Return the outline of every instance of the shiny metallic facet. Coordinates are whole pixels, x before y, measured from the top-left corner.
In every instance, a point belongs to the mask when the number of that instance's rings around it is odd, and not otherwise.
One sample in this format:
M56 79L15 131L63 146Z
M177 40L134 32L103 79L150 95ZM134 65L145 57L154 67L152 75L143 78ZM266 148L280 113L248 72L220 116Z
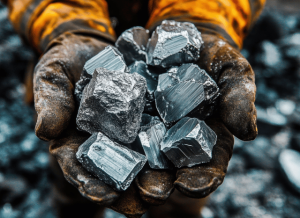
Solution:
M170 168L170 165L168 160L160 149L160 143L164 136L166 132L166 129L164 124L160 121L158 117L153 119L146 125L142 126L138 136L140 143L142 146L147 157L150 167L154 169L166 169Z
M201 34L197 29L194 24L187 22L180 22L164 20L161 25L156 28L151 37L148 43L147 47L148 59L147 63L154 66L159 66L165 68L167 68L185 63L195 62L199 59L200 55L200 50L203 43L202 39Z
M130 74L116 71L112 71L102 68L97 68L90 83L86 87L84 90L79 109L76 122L79 128L80 129L90 133L101 132L105 133L111 139L124 143L130 143L134 141L138 133L140 126L141 118L145 103L146 81L143 77L136 73Z
M176 121L185 116L199 105L204 101L209 101L217 95L219 90L217 85L205 71L201 69L196 65L192 64L184 64L178 68L171 68L167 73L159 75L158 85L155 94L155 99L156 107L161 117L165 123L168 123Z
M140 60L146 62L147 58L146 48L149 37L149 31L145 29L142 27L134 27L132 28L127 30L122 33L116 42L116 46L123 55L125 60L128 65L132 64L134 61L138 61Z
M213 147L216 143L217 139L217 136L212 129L207 126L204 121L201 121L196 118L185 117L170 129L167 132L161 143L161 149L168 158L175 166L179 168L184 166L191 167L198 164L209 162L212 157L212 153Z
M141 61L135 61L131 66L130 64L129 71L131 73L137 73L144 77L146 79L147 83L147 91L149 94L153 94L157 87L158 82L158 78L157 75L152 74L148 69L147 65L145 62Z
M154 91L156 90L158 81L158 76L155 74L153 74L149 71L146 63L142 61L135 61L129 68L129 72L132 73L137 73L144 77L146 79L147 83L146 102L145 108L144 110L149 113L153 112L155 110L154 95Z
M80 146L76 155L77 159L83 166L87 170L103 181L107 184L111 186L115 189L119 191L123 191L127 189L140 170L142 169L145 164L147 160L145 156L129 149L111 140L106 136L100 132L94 134L85 142Z
M89 82L91 79L96 68L100 68L98 67L104 68L108 70L114 71L127 72L128 70L122 55L117 49L111 46L107 46L107 47L85 63L83 71L81 76L75 87L75 93L76 99L79 103L80 102L82 95L82 93L85 87Z

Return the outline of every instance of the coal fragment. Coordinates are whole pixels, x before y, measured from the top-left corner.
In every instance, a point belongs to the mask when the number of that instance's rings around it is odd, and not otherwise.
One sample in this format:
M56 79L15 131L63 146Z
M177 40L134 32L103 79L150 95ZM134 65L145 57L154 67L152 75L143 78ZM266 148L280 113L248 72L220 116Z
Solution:
M102 68L97 68L90 83L86 87L84 90L76 121L79 128L80 129L90 133L101 132L105 133L110 138L119 142L126 143L130 143L134 141L140 128L140 122L145 103L146 81L143 77L136 73L130 74L117 71L112 71Z
M116 42L116 46L123 55L125 60L128 65L132 64L135 61L142 61L146 62L147 58L146 48L149 37L149 31L145 29L142 27L133 27L123 32L117 40Z
M108 70L114 71L127 72L128 70L122 55L117 49L111 46L107 46L107 47L85 63L83 71L79 80L76 84L75 87L75 96L78 103L80 102L82 95L82 93L85 87L90 81L96 68L100 68L98 67L104 68Z
M150 167L154 169L166 169L170 168L170 165L168 160L160 149L160 144L166 132L166 129L164 124L160 121L158 117L154 117L149 123L141 127L141 129L138 135L138 138L141 145L147 157Z
M212 129L207 126L204 121L201 121L196 118L185 117L168 130L161 143L161 149L168 158L176 167L180 168L185 166L190 167L199 164L209 162L212 157L212 153L213 147L216 144L217 136Z
M202 39L201 34L197 29L194 24L187 22L180 22L164 20L161 25L156 28L151 37L148 43L147 48L148 58L147 63L154 66L159 66L165 68L167 68L185 63L196 62L200 57L200 50L203 43Z
M145 164L147 160L145 156L123 146L111 140L106 136L100 132L99 133L95 133L85 142L80 146L76 154L77 159L83 166L87 170L103 181L107 184L112 186L115 189L119 191L123 191L127 189L140 170L142 169Z
M158 85L154 95L155 95L155 99L156 107L161 117L165 123L170 123L176 121L185 116L194 109L201 104L204 105L213 102L218 95L219 90L217 85L211 77L204 70L200 69L197 65L193 64L184 64L178 68L172 68L166 73L159 75Z
M282 151L279 156L279 160L280 166L282 171L292 188L299 193L300 193L300 153L294 150L288 149L286 149Z
M150 113L154 111L155 110L154 95L154 91L156 90L158 82L158 75L150 72L148 69L147 65L145 62L141 61L135 61L131 66L130 64L129 71L131 73L137 73L144 77L146 80L147 84L146 101L145 107L144 110L146 113Z

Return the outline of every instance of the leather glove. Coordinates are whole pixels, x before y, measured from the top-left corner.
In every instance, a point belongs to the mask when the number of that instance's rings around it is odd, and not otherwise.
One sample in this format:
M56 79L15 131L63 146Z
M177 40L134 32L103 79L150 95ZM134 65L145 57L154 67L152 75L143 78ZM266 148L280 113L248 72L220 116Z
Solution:
M187 196L197 198L202 198L207 196L216 189L223 181L227 171L227 167L233 151L234 140L233 135L242 140L254 140L257 134L256 119L256 110L254 105L256 89L254 72L246 59L241 55L239 51L217 36L208 34L202 34L204 46L197 64L208 73L217 83L220 89L220 93L218 109L212 117L205 122L214 130L217 135L217 142L213 149L212 159L209 163L203 164L189 168L178 169L176 176L175 187Z
M137 188L134 184L124 192L117 192L85 170L75 157L79 146L89 137L89 134L77 131L75 122L76 114L77 114L74 97L74 86L80 77L85 62L92 57L105 48L109 44L95 38L83 35L77 35L70 33L66 33L52 41L48 47L47 52L43 55L35 69L34 76L34 90L35 106L38 116L35 132L38 137L44 140L51 140L50 147L50 152L57 160L67 181L78 189L81 195L95 203L109 207L118 212L132 218L141 217L146 211L148 206L142 202L138 193Z
M220 89L220 94L217 109L212 117L204 121L217 133L217 142L213 149L212 160L208 163L198 165L190 168L186 167L177 170L174 184L176 188L187 196L195 198L202 198L207 196L216 189L223 181L227 171L227 167L233 151L234 140L233 135L242 140L254 140L257 134L256 119L256 110L254 105L256 89L254 73L248 61L242 56L238 50L231 45L219 35L207 34L204 33L202 36L204 42L199 61L196 63L209 74L216 82ZM170 183L173 178L170 172L168 174L162 171L153 173L149 173L140 174L137 181L141 196L146 202L153 203L154 199L161 199L166 200L170 194ZM147 186L140 186L138 181L148 180ZM168 183L168 189L163 185ZM152 177L156 174L160 176ZM205 31L199 30L203 33Z

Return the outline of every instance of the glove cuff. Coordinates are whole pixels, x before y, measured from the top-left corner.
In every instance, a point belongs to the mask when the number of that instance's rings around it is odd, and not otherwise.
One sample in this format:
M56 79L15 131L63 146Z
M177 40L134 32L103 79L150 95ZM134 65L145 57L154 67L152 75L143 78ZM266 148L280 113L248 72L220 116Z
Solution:
M44 52L50 41L56 38L60 35L66 32L90 34L96 35L109 41L115 41L115 33L112 27L107 8L107 4L105 0L92 1L76 0L78 1L69 0L61 1L45 0L41 1L21 0L15 1L8 1L9 13L9 17L18 33L32 45L39 53Z
M206 30L225 39L232 45L241 49L243 41L254 21L257 17L263 7L266 0L209 0L211 1L203 0L195 0L191 1L181 0L170 0L166 1L150 0L149 4L150 12L150 18L147 25L147 29L153 30L164 20L174 20L183 22L184 21L194 23L197 27L201 27L201 30Z

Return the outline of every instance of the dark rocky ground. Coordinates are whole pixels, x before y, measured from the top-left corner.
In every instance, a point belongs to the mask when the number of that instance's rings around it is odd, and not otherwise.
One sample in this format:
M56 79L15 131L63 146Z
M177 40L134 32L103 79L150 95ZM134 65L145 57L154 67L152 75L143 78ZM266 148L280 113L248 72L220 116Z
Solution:
M203 217L232 217L262 217L271 218L300 217L300 196L285 177L281 170L278 160L278 156L283 149L292 149L300 151L300 15L286 15L267 8L245 42L245 47L242 53L251 63L256 73L258 120L259 135L254 142L244 142L236 140L233 156L231 160L227 176L223 184L216 192L212 194L208 203L202 212ZM28 63L33 57L32 51L24 45L14 31L7 19L7 10L0 3L0 217L7 218L55 218L55 211L51 206L51 190L50 186L51 176L48 165L48 151L47 144L37 139L33 132L34 124L33 120L34 110L23 102L26 87L22 84L24 72ZM111 212L107 212L107 217L119 217ZM300 172L300 167L293 170Z

